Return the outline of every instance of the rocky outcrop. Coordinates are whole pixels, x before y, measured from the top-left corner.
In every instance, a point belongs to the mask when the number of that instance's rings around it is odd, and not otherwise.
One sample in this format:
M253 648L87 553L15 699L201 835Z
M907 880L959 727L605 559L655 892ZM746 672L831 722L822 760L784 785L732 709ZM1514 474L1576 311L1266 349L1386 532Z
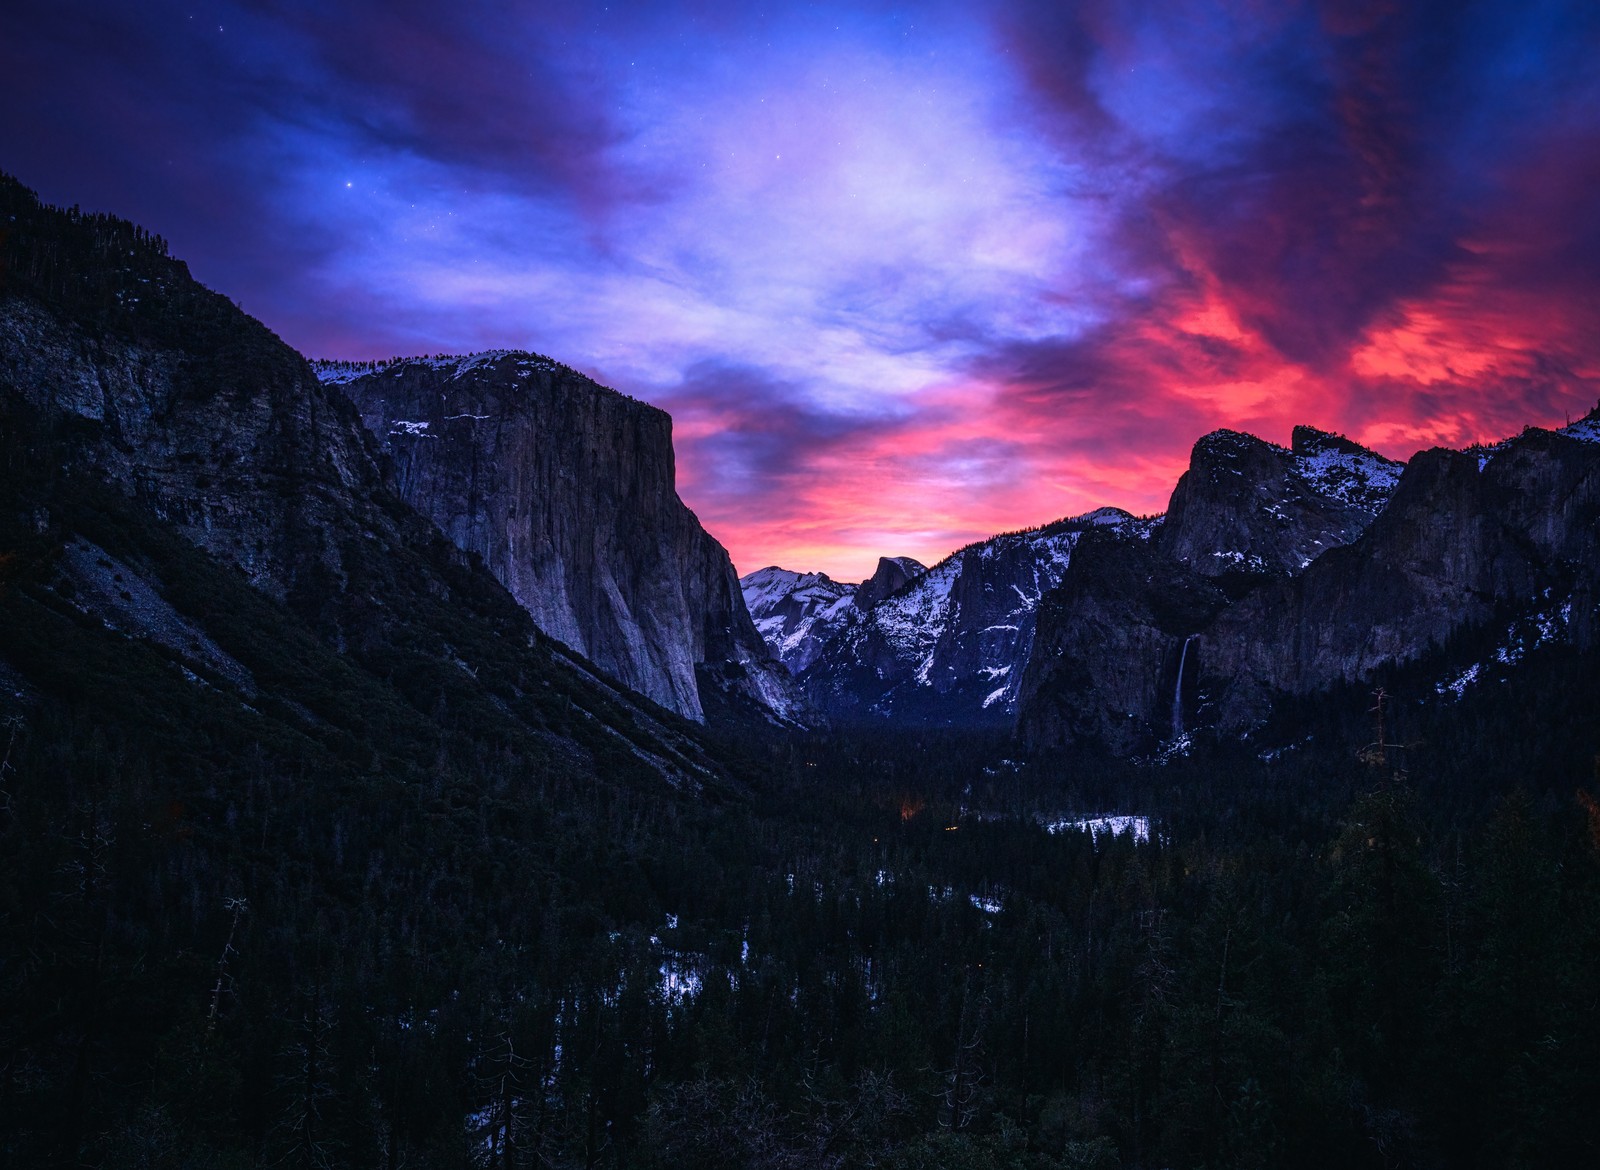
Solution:
M1190 466L1174 488L1159 543L1168 557L1210 578L1247 578L1262 574L1297 574L1326 550L1348 544L1369 526L1394 489L1402 466L1341 437L1307 427L1296 427L1288 450L1240 432L1220 430L1202 437L1193 448Z
M224 299L194 285L180 264L136 253L129 266L101 276L110 287L115 313L73 312L75 306L17 294L0 299L0 383L13 406L27 407L33 427L62 441L64 458L77 474L104 477L208 552L240 566L254 585L280 600L293 601L335 638L352 634L351 614L339 603L351 576L349 538L369 533L371 541L424 541L429 528L407 512L395 517L374 447L349 403L322 388L303 359Z
M1125 755L1204 726L1235 734L1261 723L1281 696L1309 695L1416 659L1465 631L1534 605L1558 613L1565 633L1586 645L1594 640L1595 583L1600 569L1600 415L1558 432L1531 430L1490 450L1423 452L1395 476L1396 466L1334 436L1298 427L1290 452L1229 431L1201 439L1159 534L1148 545L1113 536L1080 546L1059 588L1043 605L1019 711L1018 730L1036 746L1095 742Z
M856 587L854 595L855 608L864 612L872 609L880 602L899 591L912 581L926 574L927 567L909 557L880 557L873 575Z
M399 493L461 548L477 555L543 629L640 693L692 719L704 719L710 687L726 698L742 698L786 718L797 713L791 682L751 621L726 551L704 529L676 493L670 418L665 412L620 394L544 357L500 350L466 357L407 359L373 367L321 363L321 379L346 394L389 456Z
M1298 578L1262 591L1223 612L1199 637L1199 685L1213 694L1214 722L1225 730L1241 730L1266 715L1275 693L1312 694L1337 682L1358 680L1392 664L1409 662L1458 634L1530 605L1565 609L1572 639L1586 646L1594 641L1595 588L1600 579L1600 443L1584 440L1592 423L1565 433L1531 429L1490 455L1435 449L1413 457L1389 506L1359 541L1317 562Z
M1073 556L1073 547L1087 530L1105 527L1149 534L1151 526L1124 513L1106 510L1028 531L1003 535L962 549L866 609L852 609L800 679L811 701L836 721L892 718L915 722L1004 725L1011 720L1032 641L1039 600L1059 582ZM878 570L886 579L895 569L886 560Z
M226 298L200 287L159 242L125 221L45 208L22 186L0 175L0 429L11 471L26 464L27 500L7 500L7 513L54 546L62 572L54 603L178 656L186 671L248 694L268 686L308 688L293 662L272 662L272 680L232 660L212 639L227 607L180 613L164 599L173 586L156 569L137 567L108 545L115 523L91 539L70 527L97 513L91 491L112 492L151 533L176 533L265 594L339 656L352 678L390 702L417 703L421 722L431 719L446 697L545 745L542 759L593 770L592 751L616 752L680 783L708 775L705 753L688 730L543 637L500 585L395 493L378 446L347 397L320 382L305 360ZM318 719L362 718L331 703ZM352 727L358 740L376 730Z

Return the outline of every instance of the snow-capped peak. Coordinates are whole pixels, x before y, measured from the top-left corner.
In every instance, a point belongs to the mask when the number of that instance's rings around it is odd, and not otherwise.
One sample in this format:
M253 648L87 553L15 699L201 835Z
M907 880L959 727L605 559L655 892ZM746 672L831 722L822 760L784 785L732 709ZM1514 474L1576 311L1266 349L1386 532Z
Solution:
M740 579L741 592L757 629L774 653L796 674L810 664L822 643L833 631L846 612L852 609L856 586L835 581L822 572L804 573L769 565Z
M1115 526L1134 521L1137 517L1123 509L1111 506L1102 506L1081 515L1069 518L1069 522L1087 526Z

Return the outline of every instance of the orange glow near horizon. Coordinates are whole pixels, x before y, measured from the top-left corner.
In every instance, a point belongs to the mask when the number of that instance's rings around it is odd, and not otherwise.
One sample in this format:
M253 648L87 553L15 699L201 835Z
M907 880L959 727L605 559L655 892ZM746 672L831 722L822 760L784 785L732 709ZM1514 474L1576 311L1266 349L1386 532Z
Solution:
M1112 504L1140 515L1163 511L1195 439L1217 427L1243 430L1283 444L1299 422L1343 433L1392 458L1406 459L1422 448L1496 441L1530 425L1559 426L1595 406L1594 369L1579 358L1588 347L1579 330L1592 318L1540 297L1486 290L1462 281L1400 304L1317 365L1291 360L1212 287L1200 299L1189 297L1098 340L1100 358L1115 371L1114 386L1079 390L1044 381L993 376L935 388L915 399L910 421L863 430L798 463L787 490L756 508L706 492L693 474L696 446L740 424L737 415L699 415L680 424L683 496L730 551L741 574L772 563L852 581L869 576L879 555L909 555L930 566L967 543Z

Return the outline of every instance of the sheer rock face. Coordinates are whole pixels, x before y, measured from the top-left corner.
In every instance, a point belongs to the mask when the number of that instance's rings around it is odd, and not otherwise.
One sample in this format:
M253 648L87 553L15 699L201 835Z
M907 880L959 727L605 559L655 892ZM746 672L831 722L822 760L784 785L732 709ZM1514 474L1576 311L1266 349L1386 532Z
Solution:
M1262 721L1278 696L1310 694L1423 655L1458 632L1535 602L1560 607L1574 641L1594 641L1595 579L1600 570L1600 417L1593 415L1561 432L1532 430L1491 450L1423 452L1396 479L1393 465L1332 436L1298 428L1292 453L1231 432L1202 439L1158 537L1146 546L1113 537L1080 547L1060 587L1041 608L1039 630L1023 686L1018 728L1036 746L1097 742L1125 755L1202 725L1237 734Z
M1040 608L1034 645L1021 679L1017 726L1025 739L1036 745L1096 744L1126 756L1170 732L1184 642L1191 631L1206 626L1229 601L1218 581L1162 554L1158 537L1133 541L1113 531L1087 533L1059 587L1047 596ZM1196 664L1185 661L1186 673Z
M712 687L722 699L753 702L783 718L796 713L792 685L751 621L729 558L677 496L670 418L665 412L617 393L547 359L524 353L496 352L463 358L403 360L372 370L324 363L318 373L347 394L392 460L394 479L407 502L432 519L460 548L477 554L544 631L567 644L637 691L691 718L703 720Z
M873 575L855 588L854 599L856 608L862 611L869 610L914 580L926 574L927 567L909 557L880 557Z

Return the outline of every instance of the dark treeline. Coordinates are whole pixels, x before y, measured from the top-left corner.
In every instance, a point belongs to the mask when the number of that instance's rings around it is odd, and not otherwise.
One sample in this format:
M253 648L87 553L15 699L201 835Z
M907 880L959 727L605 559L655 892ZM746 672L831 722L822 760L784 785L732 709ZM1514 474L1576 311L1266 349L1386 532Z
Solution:
M1023 760L998 737L846 733L744 745L747 794L709 801L545 773L469 730L442 737L435 757L401 773L244 725L226 694L168 684L140 643L90 640L64 648L54 693L11 718L0 735L0 1151L7 1165L740 1167L1539 1166L1593 1164L1600 1071L1600 824L1591 772L1570 753L1529 772L1530 736L1594 668L1553 654L1519 684L1410 720L1446 740L1382 761L1357 762L1367 711L1328 716L1353 742L1275 761L1219 751L1159 767ZM1151 841L1045 832L1038 817L1112 810L1153 815Z

